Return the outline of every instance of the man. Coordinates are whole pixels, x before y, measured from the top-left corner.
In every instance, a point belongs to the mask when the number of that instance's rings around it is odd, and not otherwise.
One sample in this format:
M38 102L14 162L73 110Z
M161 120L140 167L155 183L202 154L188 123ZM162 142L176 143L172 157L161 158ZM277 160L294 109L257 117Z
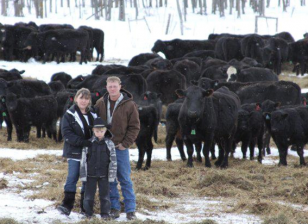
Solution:
M135 213L136 207L136 201L132 182L130 177L131 171L128 148L133 144L138 135L140 128L139 114L138 113L137 107L133 100L132 94L122 89L121 88L121 81L118 77L112 76L107 79L107 86L106 86L108 93L98 100L95 106L96 111L98 116L104 120L112 126L110 130L114 136L112 139L116 147L117 165L117 178L120 183L124 201L126 215L128 220L136 219ZM120 198L117 186L119 182L115 181L110 184L111 217L115 218L119 218L121 208L119 199Z

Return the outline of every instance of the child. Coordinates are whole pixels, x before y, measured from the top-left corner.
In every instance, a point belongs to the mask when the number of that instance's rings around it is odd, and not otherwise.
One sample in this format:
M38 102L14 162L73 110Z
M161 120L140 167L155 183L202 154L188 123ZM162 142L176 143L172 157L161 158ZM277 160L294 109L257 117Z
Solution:
M80 173L80 178L82 181L86 181L85 186L85 192L83 204L83 207L85 211L85 215L90 219L93 214L94 199L96 191L97 184L99 188L99 194L101 209L101 218L107 220L111 219L110 215L109 182L114 182L116 177L117 171L117 163L114 143L111 141L112 136L111 132L107 128L106 123L99 117L94 120L93 127L93 132L94 136L89 140L92 144L88 147L83 148L82 158L81 162Z

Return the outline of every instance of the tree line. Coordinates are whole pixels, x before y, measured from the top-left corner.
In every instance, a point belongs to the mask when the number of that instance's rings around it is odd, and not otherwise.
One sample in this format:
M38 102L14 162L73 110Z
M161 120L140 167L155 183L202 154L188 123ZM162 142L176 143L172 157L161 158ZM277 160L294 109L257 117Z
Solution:
M14 16L19 17L24 17L24 11L27 10L29 14L35 13L37 18L47 18L50 13L58 14L59 7L66 7L70 9L73 7L78 8L79 14L79 18L82 18L82 9L86 7L86 0L1 0L1 15L8 16L9 7L14 7ZM92 10L92 15L86 19L93 17L97 20L104 19L108 21L112 20L112 9L118 10L118 20L122 21L126 21L126 14L125 12L127 8L135 8L135 18L138 19L140 8L146 9L168 7L170 3L168 0L90 0L90 6ZM228 11L231 15L235 9L238 18L240 18L241 14L245 14L245 5L248 3L252 10L260 16L265 16L265 9L270 6L272 0L249 0L249 2L246 0L212 0L212 4L210 7L210 13L217 14L223 18ZM208 7L207 0L177 0L177 4L179 12L183 17L185 21L186 19L188 9L191 9L193 13L204 15L208 15ZM287 9L290 5L290 0L278 0L278 7L282 7L282 11L286 12ZM305 6L305 0L300 0L301 6Z

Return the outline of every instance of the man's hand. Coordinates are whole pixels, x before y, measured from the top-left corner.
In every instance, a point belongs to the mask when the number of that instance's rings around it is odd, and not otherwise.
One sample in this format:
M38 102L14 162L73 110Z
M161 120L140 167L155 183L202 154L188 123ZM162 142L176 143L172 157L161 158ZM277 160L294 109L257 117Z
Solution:
M114 147L118 148L117 149L121 150L125 150L126 148L120 143Z

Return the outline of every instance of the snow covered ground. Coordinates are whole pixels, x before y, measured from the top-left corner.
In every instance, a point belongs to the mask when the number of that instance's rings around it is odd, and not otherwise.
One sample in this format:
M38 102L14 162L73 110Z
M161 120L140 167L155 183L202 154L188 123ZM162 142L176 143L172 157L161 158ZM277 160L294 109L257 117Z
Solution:
M13 172L13 174L8 174L0 173L0 180L4 179L8 181L8 188L0 190L0 218L13 218L20 222L29 223L50 223L56 220L60 220L65 223L73 223L81 220L83 216L74 212L68 217L59 214L56 210L53 201L41 200L29 200L25 197L31 195L32 191L17 192L16 186L23 186L33 181L29 179L21 179L16 176L20 173ZM148 211L143 211L143 213L137 213L138 218L142 220L148 219L157 220L163 220L172 223L186 223L192 221L200 221L206 219L211 219L216 221L221 224L259 224L263 221L256 216L251 215L226 213L222 207L230 203L227 199L197 198L177 198L169 201L177 206L164 211L158 210L154 212ZM60 156L62 155L62 150L25 150L2 148L0 151L0 158L9 158L16 161L26 159L33 158L41 154L50 154ZM273 165L278 163L278 150L272 147L272 154L265 157L262 164ZM166 150L162 148L153 150L152 160L166 160ZM130 149L130 158L133 162L138 160L138 149ZM172 148L172 152L173 160L179 160L180 156L177 148ZM240 147L236 151L234 158L242 158ZM124 212L118 220L126 221ZM296 152L289 150L289 155L297 156ZM47 180L44 184L48 184ZM308 150L305 150L306 155Z

